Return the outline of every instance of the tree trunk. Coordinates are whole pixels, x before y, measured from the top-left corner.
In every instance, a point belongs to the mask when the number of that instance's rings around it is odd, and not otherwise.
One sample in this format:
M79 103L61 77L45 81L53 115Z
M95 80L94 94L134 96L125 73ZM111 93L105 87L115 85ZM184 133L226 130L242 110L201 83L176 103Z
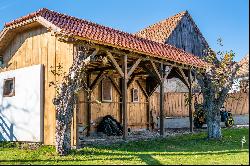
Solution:
M220 139L222 135L221 134L221 129L220 124L221 118L219 109L218 108L216 109L210 110L206 110L207 114L206 118L208 134L208 138L211 139Z
M71 135L71 124L69 124L59 125L60 122L57 119L56 121L57 125L56 126L57 133L56 138L56 149L58 154L61 155L65 155L69 153L71 149L71 143L70 145Z
M75 99L76 101L76 97L73 90L74 88L75 90L74 85L67 87L64 85L62 88L61 94L57 97L61 99L61 100L62 101L57 104L56 105L56 149L58 154L61 155L66 155L70 152L71 148L71 127L73 114Z

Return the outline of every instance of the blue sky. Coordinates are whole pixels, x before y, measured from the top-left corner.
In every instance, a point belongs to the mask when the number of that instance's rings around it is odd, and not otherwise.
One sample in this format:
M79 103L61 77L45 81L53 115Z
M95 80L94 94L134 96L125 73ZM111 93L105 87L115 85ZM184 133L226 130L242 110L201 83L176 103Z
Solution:
M173 15L184 10L188 10L194 20L211 47L215 50L233 50L236 54L235 61L239 61L243 57L249 52L249 0L87 0L8 0L0 0L0 28L3 28L4 23L37 10L37 9L45 7L49 9L88 20L117 29L132 33L136 32L143 28ZM222 37L224 46L221 49L217 44L217 39Z

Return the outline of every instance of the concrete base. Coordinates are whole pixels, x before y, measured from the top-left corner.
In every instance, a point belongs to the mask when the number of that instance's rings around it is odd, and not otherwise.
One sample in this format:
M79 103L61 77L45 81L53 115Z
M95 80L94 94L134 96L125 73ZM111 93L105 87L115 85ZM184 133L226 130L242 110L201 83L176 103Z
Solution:
M165 128L189 128L189 117L177 118L179 117L166 117L164 121L164 124ZM237 125L248 125L249 123L249 115L235 115L233 116L234 122L234 124ZM221 122L221 127L225 127L225 122ZM159 118L158 121L158 126L160 126L159 123ZM204 124L203 127L206 127L206 124Z

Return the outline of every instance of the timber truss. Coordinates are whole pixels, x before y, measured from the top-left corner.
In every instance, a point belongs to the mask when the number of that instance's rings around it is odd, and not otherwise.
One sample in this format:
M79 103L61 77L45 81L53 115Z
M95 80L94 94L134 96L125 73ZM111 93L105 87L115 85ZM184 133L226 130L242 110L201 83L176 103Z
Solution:
M189 91L189 106L190 128L191 133L193 130L192 110L191 101L192 83L193 79L191 71L194 67L182 64L176 62L172 62L162 58L145 55L126 50L119 49L109 46L100 45L91 43L89 47L92 53L88 56L86 56L86 60L88 60L89 64L87 68L87 72L90 78L91 74L96 74L97 76L92 82L88 78L88 85L90 90L93 91L96 86L100 83L102 79L106 78L110 79L114 87L120 95L121 101L121 115L120 120L124 126L123 135L123 139L126 139L128 135L127 108L127 99L128 97L127 90L131 83L135 81L137 82L141 90L146 97L148 105L147 107L148 121L148 127L150 130L150 98L155 91L158 86L160 86L160 135L164 135L164 89L164 83L166 79L170 79L174 77L179 79L188 87ZM78 53L85 52L81 50L83 45L88 45L89 43L82 41L78 42L75 42L74 53ZM88 101L88 126L90 125L91 113L91 107L90 102L91 96L91 91ZM137 78L145 79L146 83L146 86L143 86ZM120 78L121 82L121 85L115 81L113 77ZM90 127L88 127L88 133L90 132ZM202 70L204 69L196 68L198 70ZM102 60L106 58L106 61Z

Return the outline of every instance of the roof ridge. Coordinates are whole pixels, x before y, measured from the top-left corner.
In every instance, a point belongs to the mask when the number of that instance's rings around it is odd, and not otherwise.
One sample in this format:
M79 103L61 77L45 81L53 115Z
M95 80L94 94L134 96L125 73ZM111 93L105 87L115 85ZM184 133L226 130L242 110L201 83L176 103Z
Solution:
M42 15L47 13L45 12L50 12L58 14L63 16L70 17L72 19L78 20L79 21L83 21L87 23L89 23L98 27L103 27L110 30L114 30L120 33L128 35L131 35L141 40L146 41L147 41L163 45L166 45L170 47L176 49L180 49L168 44L164 44L159 42L150 40L142 37L137 36L134 34L127 32L125 32L121 30L106 26L100 24L84 19L79 18L62 13L52 10L46 8L42 8L25 16L23 16L10 22L6 23L6 25L7 27L18 22L20 22L27 18L27 17L44 16ZM184 11L180 13L184 13L186 11Z
M90 40L103 42L109 44L120 47L120 46L131 49L135 51L140 51L154 55L168 58L170 60L182 63L186 63L192 65L206 65L202 60L195 56L171 45L162 43L148 39L126 32L96 23L83 19L82 19L65 14L60 13L55 11L43 8L35 12L29 14L6 24L6 27L13 25L13 24L17 24L28 19L32 19L38 17L42 17L62 30L61 32L67 34L81 37L86 38Z
M137 36L134 34L127 32L125 32L121 30L106 26L100 24L84 19L79 18L72 16L66 14L51 10L44 8L40 9L43 10L41 9L46 9L46 11L47 11L59 14L60 15L61 15L72 18L73 19L75 19L79 21L83 21L87 23L90 23L98 27L106 28L110 30L114 30L119 33L127 35L130 35L140 40L145 41L146 41L159 44L165 46L167 46L171 48L176 49L182 52L184 50L175 47L169 44L165 44L155 41L144 38ZM186 11L183 11L183 13L186 13Z
M26 19L30 17L38 16L45 12L46 11L50 10L46 8L42 8L34 12L30 13L26 15L13 20L4 24L4 26L5 28L17 23L21 22Z
M134 34L127 32L114 28L103 25L100 24L92 21L80 18L73 16L67 15L69 14L62 13L52 10L46 8L42 8L25 16L23 16L10 22L6 23L5 22L5 27L11 26L11 25L22 21L26 19L27 19L27 17L43 16L43 15L47 13L45 12L50 12L55 13L62 16L65 16L78 21L84 21L84 22L89 24L89 23L96 26L111 30L114 30L120 33L130 34L131 35L135 36Z
M153 27L157 25L161 24L172 19L173 18L178 16L179 15L180 15L180 19L179 20L181 20L181 18L187 14L189 12L186 10L181 12L180 12L176 14L166 18L162 20L150 25L145 28L140 30L141 31L136 32L136 34L140 33L140 32Z

